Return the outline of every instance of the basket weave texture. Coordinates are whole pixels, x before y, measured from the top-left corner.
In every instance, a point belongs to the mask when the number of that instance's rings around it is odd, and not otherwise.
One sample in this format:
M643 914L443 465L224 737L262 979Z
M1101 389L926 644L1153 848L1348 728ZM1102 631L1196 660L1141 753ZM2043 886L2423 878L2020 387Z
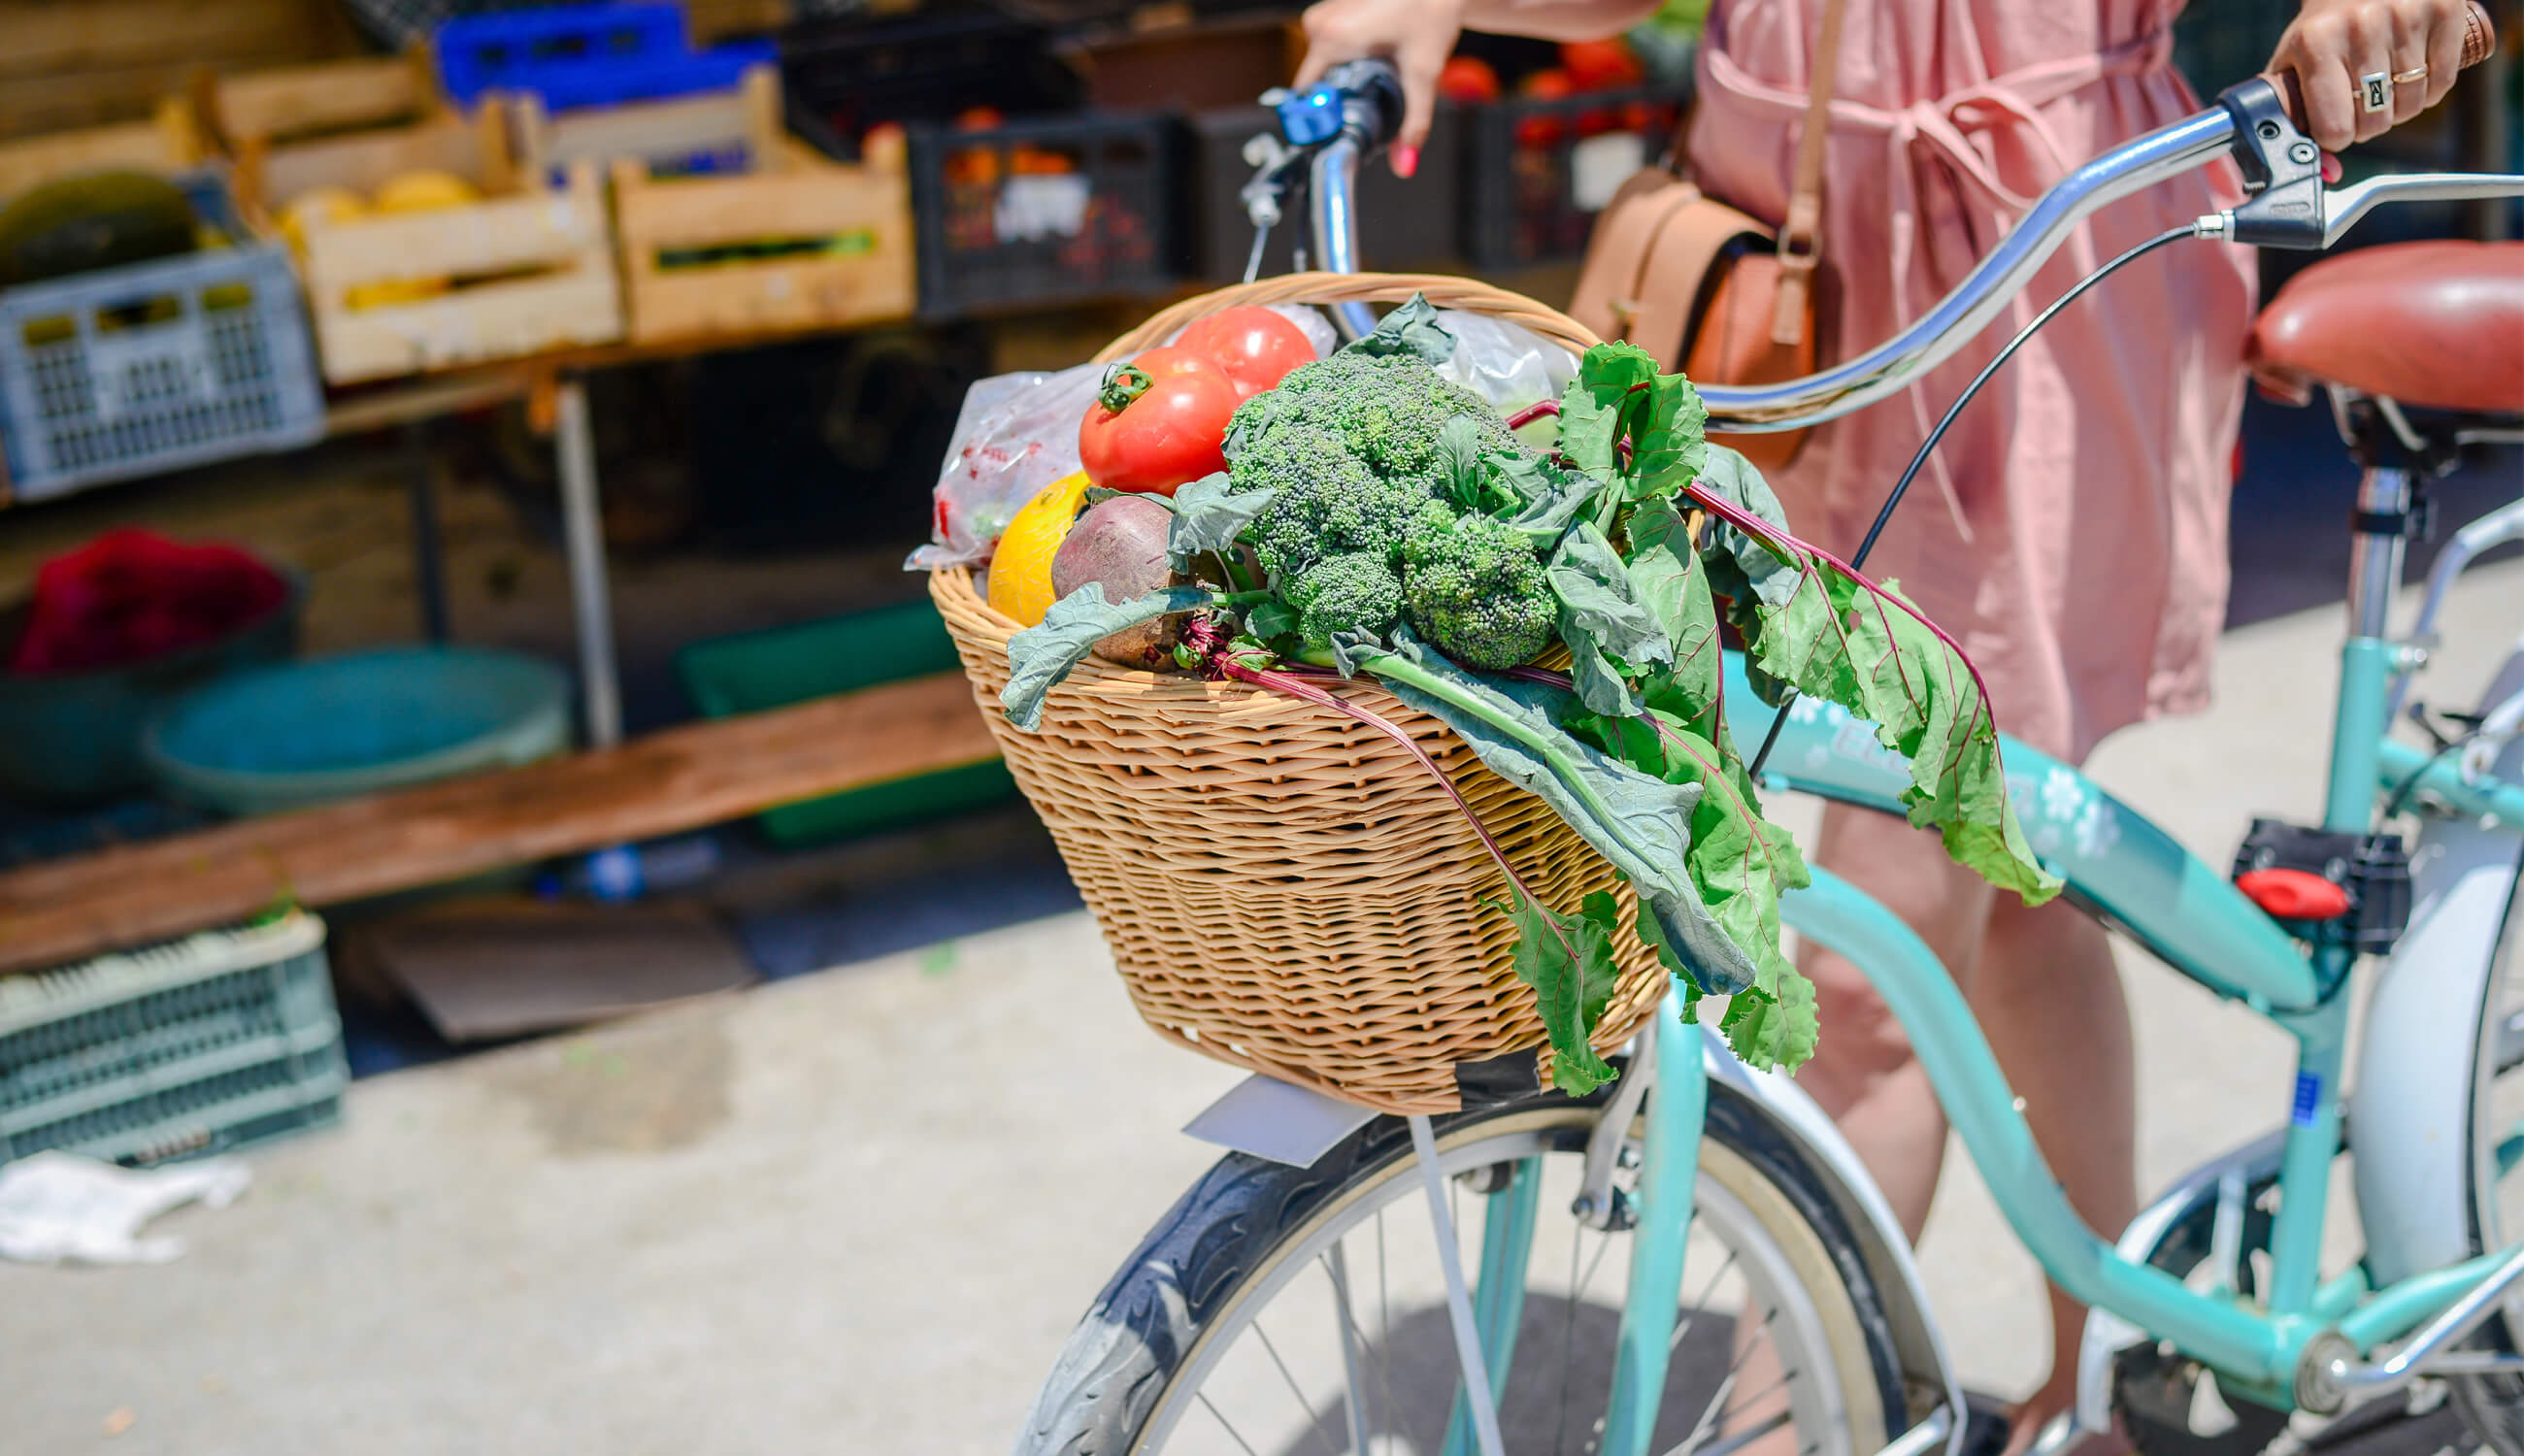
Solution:
M1040 733L1011 728L998 706L1014 621L991 609L962 569L934 574L930 587L1015 779L1050 831L1104 937L1139 1013L1157 1032L1208 1055L1386 1112L1444 1112L1460 1107L1455 1066L1540 1047L1546 1039L1531 990L1517 980L1503 877L1451 801L1399 747L1377 731L1299 699L1236 683L1129 670L1090 656L1049 694ZM1541 801L1491 774L1452 730L1365 680L1332 687L1406 730L1457 785L1537 897L1566 913L1595 890L1613 892L1620 906L1619 981L1594 1042L1605 1050L1625 1041L1655 1006L1668 978L1631 932L1637 907L1626 884ZM1203 295L1160 314L1104 351L1111 360L1156 343L1193 317L1238 304L1407 299L1411 294L1506 318L1578 350L1593 340L1581 326L1532 301L1465 278L1303 273Z

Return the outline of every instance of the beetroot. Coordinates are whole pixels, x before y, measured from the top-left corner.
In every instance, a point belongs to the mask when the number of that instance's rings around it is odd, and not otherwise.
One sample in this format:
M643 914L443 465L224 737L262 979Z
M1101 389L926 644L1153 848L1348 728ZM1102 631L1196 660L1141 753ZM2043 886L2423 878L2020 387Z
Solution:
M1178 583L1165 549L1174 514L1163 502L1143 495L1118 495L1090 507L1079 518L1052 558L1051 577L1055 597L1065 597L1090 582L1101 583L1108 602L1127 602ZM1184 618L1176 614L1118 632L1096 642L1095 655L1121 665L1151 670L1170 665Z

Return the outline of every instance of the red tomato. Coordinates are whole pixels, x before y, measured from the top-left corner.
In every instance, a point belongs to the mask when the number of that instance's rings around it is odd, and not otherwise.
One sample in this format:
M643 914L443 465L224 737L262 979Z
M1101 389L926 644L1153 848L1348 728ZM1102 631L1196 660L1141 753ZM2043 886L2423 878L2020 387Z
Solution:
M1250 306L1230 309L1195 320L1178 338L1175 347L1204 355L1215 361L1235 385L1240 400L1273 388L1293 368L1316 360L1312 343L1293 321L1266 308Z
M1218 364L1206 356L1178 346L1147 350L1130 364L1109 371L1106 389L1082 419L1079 442L1082 462L1092 484L1119 491L1170 495L1180 486L1224 469L1223 442L1227 423L1240 400L1237 387Z
M1578 89L1572 73L1566 70L1554 68L1535 72L1523 78L1518 85L1518 94L1524 98L1541 100L1560 100L1573 95Z
M1564 42L1560 47L1561 64L1578 91L1593 91L1636 86L1644 82L1644 69L1626 42L1618 38Z
M1439 73L1436 84L1439 95L1459 105L1484 104L1497 101L1503 92L1495 70L1486 62L1475 56L1457 55L1449 58Z
M1544 111L1522 118L1514 130L1519 147L1529 149L1547 149L1561 142L1568 135L1568 120L1558 112ZM1564 99L1576 93L1570 73L1562 70L1548 69L1530 73L1519 83L1518 94L1522 99L1551 101Z

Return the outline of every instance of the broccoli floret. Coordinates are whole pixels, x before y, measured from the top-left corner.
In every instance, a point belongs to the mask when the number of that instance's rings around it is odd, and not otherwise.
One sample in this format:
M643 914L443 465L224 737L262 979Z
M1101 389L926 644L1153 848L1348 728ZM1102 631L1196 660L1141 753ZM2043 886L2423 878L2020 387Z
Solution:
M1417 508L1433 502L1425 481L1382 476L1331 432L1291 419L1276 420L1265 439L1239 449L1231 461L1230 481L1238 491L1272 488L1279 492L1254 522L1249 536L1264 567L1284 581L1326 558L1363 551L1390 560L1398 551L1405 527Z
M1335 634L1352 630L1382 639L1402 613L1402 586L1387 558L1383 554L1359 552L1334 556L1321 560L1287 582L1282 596L1300 612L1299 633L1306 646L1320 651L1331 647Z
M1503 420L1482 397L1452 382L1423 360L1411 355L1375 356L1348 350L1290 371L1271 393L1280 403L1269 408L1284 416L1292 412L1308 423L1332 429L1376 469L1389 476L1436 477L1438 436L1453 417L1470 416L1482 425L1482 450L1516 451L1521 448Z
M1440 527L1431 516L1419 516L1404 543L1403 602L1413 628L1436 648L1467 667L1496 671L1525 663L1550 642L1556 625L1557 602L1538 558L1525 536L1495 517L1476 513L1457 517Z

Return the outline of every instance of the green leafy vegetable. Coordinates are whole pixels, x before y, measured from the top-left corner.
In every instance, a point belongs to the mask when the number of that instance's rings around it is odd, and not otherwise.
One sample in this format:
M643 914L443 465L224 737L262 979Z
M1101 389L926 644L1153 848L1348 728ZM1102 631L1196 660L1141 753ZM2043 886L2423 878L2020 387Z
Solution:
M1362 664L1406 703L1449 724L1494 773L1540 798L1631 883L1687 969L1704 989L1727 995L1754 984L1759 972L1748 951L1730 940L1703 902L1686 867L1691 818L1702 792L1697 786L1671 784L1612 757L1567 733L1557 718L1571 701L1562 690L1528 681L1486 679L1469 672L1399 631L1396 653L1370 656Z
M1268 489L1236 493L1227 472L1220 472L1181 486L1170 501L1175 514L1168 531L1167 553L1178 570L1188 569L1192 558L1229 552L1277 494Z
M1740 510L1732 502L1694 488L1692 498L1762 545L1794 573L1795 587L1777 606L1763 600L1756 609L1760 629L1747 642L1761 666L1798 691L1835 703L1877 725L1879 742L1910 760L1914 780L1903 796L1913 825L1937 827L1951 857L2036 904L2059 893L2060 881L2039 865L2007 798L1996 724L1983 682L1960 649L1890 585L1877 585L1837 559Z
M1494 904L1512 917L1520 933L1513 962L1519 979L1534 989L1538 1009L1552 1047L1551 1080L1557 1090L1579 1096L1614 1079L1615 1072L1593 1049L1589 1039L1608 1005L1618 981L1618 967L1611 947L1618 929L1618 906L1612 895L1598 891L1586 896L1579 915L1564 915L1524 894Z
M1421 295L1417 295L1385 315L1374 330L1345 346L1341 352L1374 357L1408 355L1435 366L1446 364L1452 357L1456 347L1455 337L1438 322L1438 311Z
M1176 587L1120 604L1107 603L1101 582L1091 582L1052 605L1043 622L1013 634L1008 643L1010 677L1000 696L1009 722L1030 733L1040 727L1045 695L1092 651L1095 643L1113 633L1209 603L1212 594L1199 587Z
M1558 623L1562 640L1573 655L1577 692L1589 710L1600 713L1633 714L1643 709L1643 701L1627 679L1673 663L1674 649L1661 620L1632 580L1628 566L1592 522L1581 522L1563 537L1547 571L1547 579L1559 602Z

